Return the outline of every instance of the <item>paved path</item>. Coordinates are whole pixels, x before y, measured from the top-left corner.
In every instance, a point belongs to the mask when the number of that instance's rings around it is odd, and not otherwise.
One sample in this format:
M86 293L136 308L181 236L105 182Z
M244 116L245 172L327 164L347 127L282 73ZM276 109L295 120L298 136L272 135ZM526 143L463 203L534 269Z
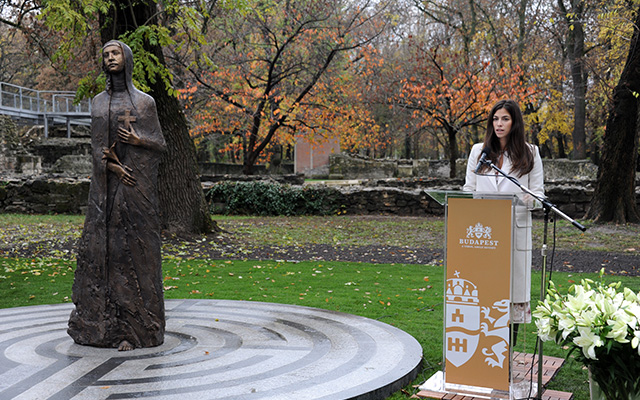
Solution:
M415 339L404 332L384 323L353 315L311 308L269 303L216 300L166 300L167 332L164 344L158 347L124 352L76 345L66 333L67 320L73 304L64 304L0 309L0 399L41 400L153 398L158 399L235 399L382 399L410 382L417 374L423 351Z

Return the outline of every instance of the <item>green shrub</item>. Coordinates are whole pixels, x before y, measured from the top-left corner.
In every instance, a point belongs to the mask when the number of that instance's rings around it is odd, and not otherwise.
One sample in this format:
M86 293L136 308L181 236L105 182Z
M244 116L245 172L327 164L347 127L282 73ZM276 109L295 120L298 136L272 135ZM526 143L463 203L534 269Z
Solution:
M301 187L285 185L273 182L266 182L257 181L253 182L221 182L212 187L208 193L208 197L212 213L217 214L277 216L278 215L327 215L337 213L340 207L339 202L340 192L335 189L326 187Z

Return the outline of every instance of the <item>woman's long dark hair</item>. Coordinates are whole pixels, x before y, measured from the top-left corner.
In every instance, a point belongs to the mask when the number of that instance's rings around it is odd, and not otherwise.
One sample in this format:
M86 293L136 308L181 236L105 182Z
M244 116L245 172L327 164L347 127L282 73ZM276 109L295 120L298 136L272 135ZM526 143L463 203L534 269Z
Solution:
M510 114L512 121L511 131L507 137L507 142L504 151L509 155L512 165L512 172L516 172L519 177L528 173L532 170L534 162L534 156L530 147L526 142L525 135L524 123L521 111L517 103L512 100L508 99L497 102L489 113L487 124L487 128L484 141L484 148L490 148L489 158L495 162L497 161L501 150L499 138L495 134L493 124L494 115L499 109L504 109ZM482 169L483 170L490 168L486 164Z

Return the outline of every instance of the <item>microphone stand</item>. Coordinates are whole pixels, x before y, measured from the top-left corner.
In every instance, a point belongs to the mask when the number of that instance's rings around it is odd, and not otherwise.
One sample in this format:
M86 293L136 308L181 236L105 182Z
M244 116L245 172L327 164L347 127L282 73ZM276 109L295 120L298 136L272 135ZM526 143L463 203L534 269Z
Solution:
M531 196L542 204L544 211L544 220L543 241L541 253L542 257L542 270L540 294L540 300L543 301L546 296L547 238L549 216L551 211L570 222L577 228L584 232L587 228L561 211L554 205L545 199L535 194L528 188L523 185L515 178L507 174L489 160L479 162L489 166L498 173L516 185L524 192ZM542 400L543 353L543 342L538 339L538 360L537 399Z

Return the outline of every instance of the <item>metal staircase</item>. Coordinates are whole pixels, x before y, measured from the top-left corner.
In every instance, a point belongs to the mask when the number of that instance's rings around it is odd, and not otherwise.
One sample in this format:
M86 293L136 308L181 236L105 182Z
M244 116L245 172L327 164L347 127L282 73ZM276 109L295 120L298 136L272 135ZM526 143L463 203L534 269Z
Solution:
M48 138L50 126L66 125L67 131L67 137L71 137L71 125L82 125L89 126L91 118L91 101L86 99L74 105L75 92L67 91L40 91L0 82L0 114L11 116L16 122L28 125L44 125L44 135Z

